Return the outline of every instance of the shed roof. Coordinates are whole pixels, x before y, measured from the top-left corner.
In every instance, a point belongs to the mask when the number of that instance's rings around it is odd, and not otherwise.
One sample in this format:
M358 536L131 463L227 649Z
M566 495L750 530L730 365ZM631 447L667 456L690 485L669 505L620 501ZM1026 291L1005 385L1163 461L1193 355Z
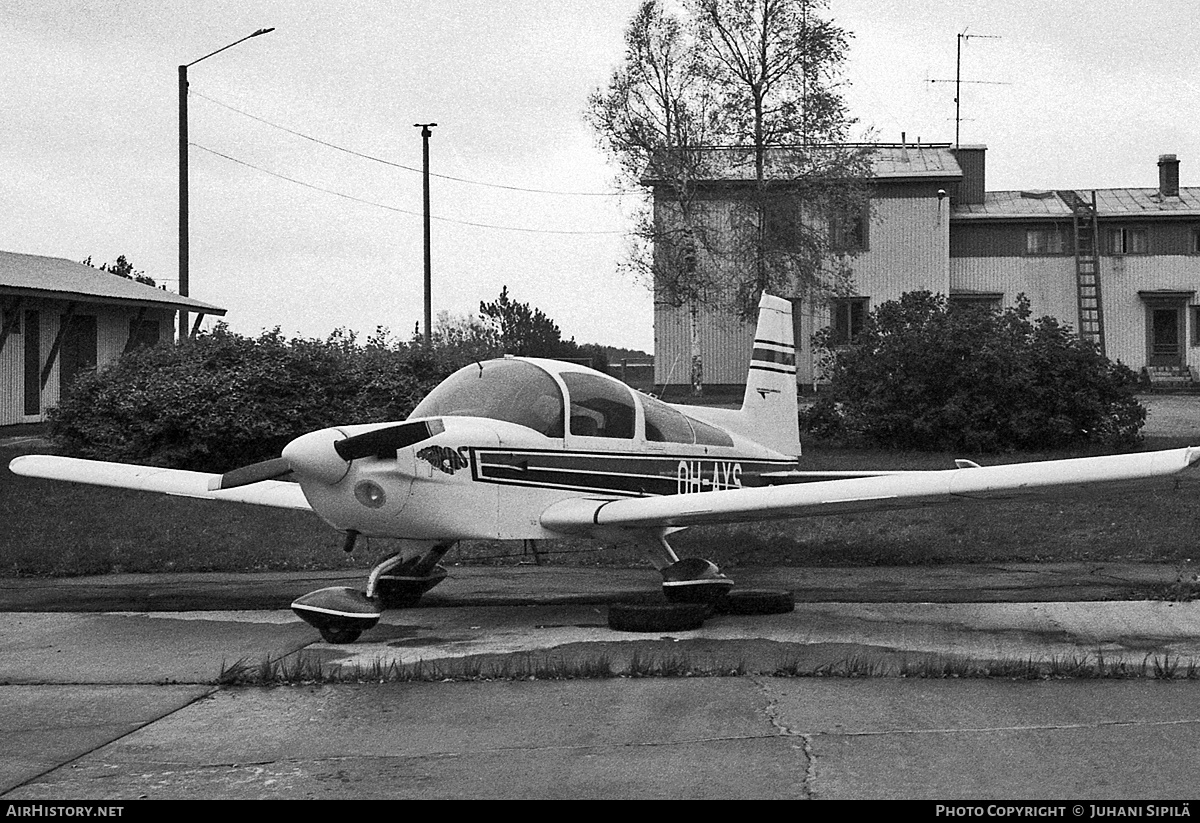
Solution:
M225 309L128 279L68 259L0 251L0 293L15 294L110 303L188 311L221 316L226 314Z
M1100 218L1137 218L1183 216L1200 216L1200 188L1180 188L1177 197L1163 196L1157 188L1120 188L1095 190L1097 213ZM979 204L952 204L951 215L955 220L983 219L1071 219L1071 210L1055 191L986 191L984 202ZM1077 194L1086 202L1091 202L1092 190L1076 190Z

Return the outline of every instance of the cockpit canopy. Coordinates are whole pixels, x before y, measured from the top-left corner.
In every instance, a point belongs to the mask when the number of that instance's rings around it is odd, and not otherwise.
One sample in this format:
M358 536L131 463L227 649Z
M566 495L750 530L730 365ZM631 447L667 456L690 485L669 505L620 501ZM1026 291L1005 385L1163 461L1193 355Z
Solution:
M732 446L732 440L724 431L691 417L656 399L633 391L620 381L589 371L562 370L558 375L566 386L569 406L557 381L543 368L525 360L505 359L473 364L454 373L430 393L413 411L412 418L443 416L469 416L500 420L528 427L548 437L563 438L565 428L573 436L601 438L633 439L637 434L637 404L643 409L645 439L654 442Z
M563 437L564 403L559 385L546 371L526 361L505 359L472 364L454 373L433 390L414 410L411 417L456 416L470 416L504 421L528 427L549 437Z

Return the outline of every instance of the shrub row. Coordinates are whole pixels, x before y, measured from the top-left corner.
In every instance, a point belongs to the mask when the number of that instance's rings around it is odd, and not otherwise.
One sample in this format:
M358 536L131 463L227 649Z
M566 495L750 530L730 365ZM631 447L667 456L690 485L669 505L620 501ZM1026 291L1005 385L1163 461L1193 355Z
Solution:
M308 431L338 424L402 420L428 391L463 362L459 349L390 342L380 333L362 346L353 335L339 330L325 340L285 339L277 329L252 339L220 327L178 345L167 344L130 352L105 369L79 377L50 416L50 436L69 454L87 458L218 472L277 455L289 440Z
M1028 300L1021 294L1016 305L1003 311L950 305L942 295L914 291L875 309L851 344L839 346L828 329L816 337L831 391L802 416L806 432L835 441L860 439L893 448L980 452L1059 449L1092 444L1128 448L1139 442L1146 412L1135 397L1136 375L1126 366L1108 360L1092 345L1050 316L1032 320Z

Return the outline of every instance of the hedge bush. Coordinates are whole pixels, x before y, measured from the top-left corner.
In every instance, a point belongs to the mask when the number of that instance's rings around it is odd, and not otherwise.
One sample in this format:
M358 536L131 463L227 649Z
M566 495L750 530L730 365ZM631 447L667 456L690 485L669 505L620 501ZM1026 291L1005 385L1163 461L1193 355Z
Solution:
M464 362L459 348L442 346L428 351L418 344L394 343L381 331L362 346L353 335L340 330L325 340L285 339L277 329L250 339L219 326L188 341L132 351L99 372L80 376L50 415L50 435L66 453L87 458L217 472L276 456L287 442L305 432L333 425L403 419L432 387Z
M887 447L980 452L1057 449L1092 444L1121 448L1139 443L1146 412L1134 395L1137 379L1129 367L1110 361L1051 316L1032 321L1029 301L1021 294L1016 305L1003 311L949 305L943 296L916 291L878 306L869 316L862 333L848 346L835 345L829 329L818 334L815 340L831 390L801 421L808 432L828 438L860 438Z

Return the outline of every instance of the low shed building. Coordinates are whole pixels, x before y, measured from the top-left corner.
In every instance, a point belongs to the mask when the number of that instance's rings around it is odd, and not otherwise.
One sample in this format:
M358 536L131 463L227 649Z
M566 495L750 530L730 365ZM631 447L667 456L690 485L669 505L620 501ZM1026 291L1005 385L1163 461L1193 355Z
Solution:
M57 405L62 391L79 373L103 366L133 348L172 339L178 311L185 310L192 314L224 316L224 309L66 259L0 251L0 426L44 421L47 410Z

